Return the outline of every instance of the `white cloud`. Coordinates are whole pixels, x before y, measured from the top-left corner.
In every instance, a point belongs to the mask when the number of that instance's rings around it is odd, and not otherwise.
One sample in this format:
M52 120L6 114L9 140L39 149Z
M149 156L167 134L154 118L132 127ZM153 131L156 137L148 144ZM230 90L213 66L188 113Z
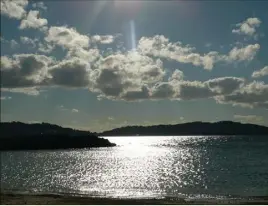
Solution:
M215 51L211 51L205 54L200 54L195 52L195 48L188 45L184 45L180 42L176 42L174 43L170 42L167 38L162 35L157 35L153 37L142 37L139 41L138 46L138 50L141 54L146 55L163 58L176 61L182 63L190 63L196 66L202 66L204 69L209 70L213 69L214 65L218 62L222 62L231 63L237 61L251 61L255 56L260 48L260 44L249 45L239 48L235 47L227 54L220 54Z
M258 18L249 18L243 22L236 25L237 28L232 30L233 33L236 33L241 35L241 34L243 35L252 36L256 34L256 28L258 28L260 26L261 22Z
M257 124L264 123L264 118L262 116L252 115L234 115L234 119L244 123L250 123Z
M10 41L10 45L12 49L16 49L20 47L19 46L18 42L13 39Z
M10 18L21 19L24 17L26 13L25 8L28 4L28 0L13 0L15 1L7 0L1 0L1 14L6 16Z
M88 62L93 62L99 58L100 58L100 53L98 49L89 49L77 48L73 48L69 50L66 57L67 59L71 59L71 58L75 57L79 58Z
M30 10L26 18L22 20L20 25L19 28L22 29L34 28L35 29L40 29L44 30L45 27L46 29L47 22L48 24L47 19L41 18L40 17L39 11L34 10Z
M41 124L43 122L41 121L36 120L32 120L27 122L30 124Z
M72 109L67 108L63 105L60 105L56 106L57 109L63 112L65 112L63 111L67 112L65 111L73 113L78 113L79 111L79 110L74 108Z
M212 43L206 43L205 46L206 47L208 48L212 46Z
M48 33L45 39L48 42L55 44L64 48L70 49L79 48L88 48L89 46L89 38L88 36L79 34L74 28L69 28L65 26L58 27L54 26L53 26L49 28Z
M1 48L3 44L8 44L6 45L10 46L10 48L14 50L19 48L20 46L20 45L17 41L13 39L9 40L4 39L6 38L1 37Z
M44 4L43 2L35 2L37 3L33 3L32 6L33 8L37 8L45 10L47 10L47 8Z
M268 76L268 66L265 66L265 67L258 71L253 72L252 76L253 78L257 78L265 76Z
M255 44L253 45L248 45L245 47L240 48L234 47L229 53L229 60L234 61L249 61L253 60L260 48L260 46L259 44Z
M2 70L6 69L10 69L12 67L13 63L13 62L9 57L5 56L1 56L1 63L0 61L1 65L1 73L2 71Z
M72 109L71 112L74 113L78 113L80 111L77 109Z
M30 46L31 48L35 48L36 46L36 41L37 43L38 39L32 39L28 37L22 36L21 35L20 40L22 44L26 44Z
M184 76L183 72L177 69L176 69L173 73L169 79L169 81L176 80L181 80L185 77Z
M9 96L1 96L1 100L9 100L13 98Z
M40 94L40 92L44 91L39 89L40 88L34 87L22 87L20 88L1 88L1 91L4 92L19 93L25 94L31 96L36 96Z
M245 81L243 78L229 77L220 77L222 78L218 78L206 81L205 84L207 84L211 91L212 91L218 94L230 94L239 89L243 87L241 86L244 86Z
M39 52L47 54L52 52L55 47L56 46L47 43L43 43L39 42L38 45L38 50Z
M4 38L1 36L0 39L1 43L7 43L8 41Z
M95 35L91 37L91 41L95 43L106 44L110 44L114 42L115 37L111 35Z
M204 66L204 68L210 70L213 68L214 60L214 53L210 53L204 56L194 52L195 48L188 45L184 45L180 42L174 42L176 43L169 42L169 39L168 39L162 35L157 35L153 37L143 37L139 40L138 47L138 51L145 55L150 55L158 57L165 58L177 61L181 63L191 63L196 66Z
M57 108L58 109L61 111L66 111L69 110L62 105L58 105Z

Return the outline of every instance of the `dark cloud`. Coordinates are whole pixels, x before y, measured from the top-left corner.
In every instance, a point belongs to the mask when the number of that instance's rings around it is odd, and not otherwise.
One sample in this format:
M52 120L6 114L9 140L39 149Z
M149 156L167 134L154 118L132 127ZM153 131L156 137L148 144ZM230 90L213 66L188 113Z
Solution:
M245 81L243 78L229 77L220 77L222 78L218 78L211 80L209 80L205 82L213 92L215 92L219 94L229 94L240 88L244 85Z
M87 87L89 84L89 73L90 71L89 64L86 62L77 58L73 58L75 59L67 60L63 61L56 65L50 68L48 73L50 77L48 81L50 85L54 85L68 87Z
M11 58L5 56L1 57L1 87L5 88L26 87L30 87L35 86L42 85L43 81L46 77L46 73L49 65L53 62L53 59L42 55L28 54L18 54L20 55L15 55Z

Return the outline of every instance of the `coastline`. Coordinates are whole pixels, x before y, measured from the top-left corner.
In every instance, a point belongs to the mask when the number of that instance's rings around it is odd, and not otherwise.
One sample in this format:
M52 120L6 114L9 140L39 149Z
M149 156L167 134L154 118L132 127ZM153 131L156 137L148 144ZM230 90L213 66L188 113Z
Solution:
M241 198L219 199L215 198L205 199L187 199L172 197L165 197L160 199L154 198L143 198L139 199L133 198L122 198L100 197L78 196L70 195L64 194L66 195L52 194L26 194L4 193L0 193L1 204L11 205L22 204L36 205L53 204L53 205L60 204L81 204L81 205L85 204L90 205L90 204L119 205L135 205L148 204L155 205L166 204L170 205L174 204L178 205L179 204L207 204L211 205L220 204L268 204L268 196L258 197Z

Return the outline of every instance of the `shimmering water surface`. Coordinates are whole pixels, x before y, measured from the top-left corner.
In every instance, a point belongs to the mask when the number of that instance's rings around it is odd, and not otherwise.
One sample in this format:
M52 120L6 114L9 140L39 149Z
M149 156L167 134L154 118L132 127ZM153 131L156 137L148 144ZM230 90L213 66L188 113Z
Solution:
M268 195L268 136L231 136L227 137L215 136L151 137L140 137L107 137L110 141L116 143L118 147L75 150L47 151L1 152L1 190L19 191L43 193L63 193L82 194L95 196L144 198L170 196L180 197L185 196L189 197L206 196L218 197L231 195L238 196L259 196Z

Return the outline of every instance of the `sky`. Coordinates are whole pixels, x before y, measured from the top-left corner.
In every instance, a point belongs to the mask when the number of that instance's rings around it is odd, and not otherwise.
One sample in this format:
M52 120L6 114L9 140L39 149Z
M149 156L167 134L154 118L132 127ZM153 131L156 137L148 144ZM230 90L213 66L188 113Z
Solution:
M142 125L173 124L196 121L212 122L227 120L264 125L268 125L268 1L130 1L126 0L92 1L53 1L1 0L1 121L44 122L97 132L129 125Z

